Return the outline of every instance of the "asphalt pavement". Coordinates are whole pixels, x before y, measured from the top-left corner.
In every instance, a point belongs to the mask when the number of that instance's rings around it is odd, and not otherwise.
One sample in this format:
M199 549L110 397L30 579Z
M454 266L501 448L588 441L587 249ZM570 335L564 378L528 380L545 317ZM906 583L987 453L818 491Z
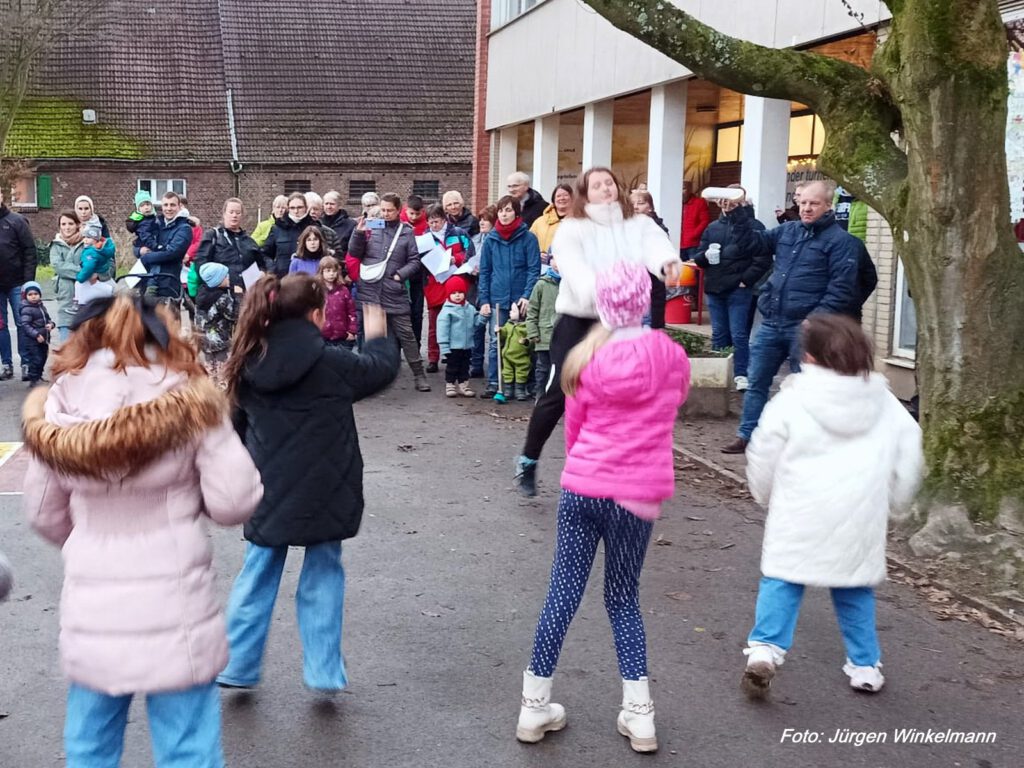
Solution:
M300 766L580 767L646 764L708 768L824 766L989 768L1022 765L1021 715L1024 686L1021 646L970 623L938 621L909 588L892 583L880 589L879 624L888 685L876 696L854 693L842 672L843 649L826 591L808 590L793 650L777 679L769 703L748 703L739 688L745 638L753 618L763 514L743 493L698 470L681 469L676 496L657 525L641 583L660 748L656 756L635 755L614 728L621 692L609 626L601 602L602 565L599 556L586 598L570 630L555 680L555 699L567 707L569 726L534 746L521 745L514 738L522 671L529 659L533 629L546 589L554 541L558 475L564 454L557 433L540 465L541 494L536 500L522 500L511 487L512 461L526 429L527 405L444 399L442 376L433 376L434 393L415 393L406 370L394 389L356 407L366 468L367 507L360 535L343 546L348 579L344 644L351 686L336 698L321 698L304 689L293 599L303 552L290 553L260 686L254 693L224 692L224 742L228 765L265 768ZM12 601L0 606L0 767L31 768L61 765L64 687L57 661L57 614L61 575L59 553L37 539L22 521L19 497L0 494L0 545L14 562L17 583ZM243 557L241 529L212 529L220 585L225 598ZM152 766L143 706L134 703L123 765ZM17 413L24 390L18 382L0 382L0 440L17 440ZM895 743L903 729L996 734L990 743ZM17 456L0 469L0 490L17 487ZM847 743L827 743L846 728Z

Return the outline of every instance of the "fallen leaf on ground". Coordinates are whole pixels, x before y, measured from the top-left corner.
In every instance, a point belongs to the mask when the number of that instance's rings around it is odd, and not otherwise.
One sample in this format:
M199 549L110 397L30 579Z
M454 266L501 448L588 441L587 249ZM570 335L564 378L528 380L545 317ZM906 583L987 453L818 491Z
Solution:
M433 618L438 618L442 615L439 613L423 610L421 611L421 615Z
M685 592L679 591L674 592L666 593L666 596L672 599L680 601L692 599L691 595Z
M668 539L664 538L663 534L660 534L656 537L655 544L661 546L672 546L672 541Z

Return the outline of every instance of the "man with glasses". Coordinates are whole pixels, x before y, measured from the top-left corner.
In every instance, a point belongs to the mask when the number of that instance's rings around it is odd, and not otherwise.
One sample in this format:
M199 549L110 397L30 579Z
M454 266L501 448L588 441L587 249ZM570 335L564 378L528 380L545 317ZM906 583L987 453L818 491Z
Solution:
M507 193L520 203L522 219L528 228L532 226L535 220L541 216L549 204L541 194L530 186L531 180L529 176L522 172L515 172L507 178Z

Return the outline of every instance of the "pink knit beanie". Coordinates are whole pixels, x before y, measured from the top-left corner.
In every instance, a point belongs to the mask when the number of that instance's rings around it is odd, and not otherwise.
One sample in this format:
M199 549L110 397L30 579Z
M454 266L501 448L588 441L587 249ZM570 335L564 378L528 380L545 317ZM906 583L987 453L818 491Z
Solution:
M596 303L599 316L603 325L610 330L641 326L644 317L650 309L651 279L647 269L641 264L631 262L621 261L615 264L611 270L598 274L596 281Z

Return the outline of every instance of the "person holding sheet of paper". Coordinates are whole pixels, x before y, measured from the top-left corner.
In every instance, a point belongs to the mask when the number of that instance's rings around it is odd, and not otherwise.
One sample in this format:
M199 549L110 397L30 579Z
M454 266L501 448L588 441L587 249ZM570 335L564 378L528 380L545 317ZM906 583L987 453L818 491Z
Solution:
M444 207L435 204L428 209L427 218L429 233L437 247L443 248L451 258L447 273L435 274L428 272L424 289L425 299L428 312L428 361L427 372L437 372L441 355L437 335L437 319L448 297L448 291L445 286L446 280L475 255L475 248L466 231L449 222Z
M229 198L224 202L221 226L206 231L200 243L194 262L197 273L205 263L218 263L228 267L231 286L248 287L242 275L254 265L258 265L261 260L260 246L242 227L244 216L243 202L237 198Z

